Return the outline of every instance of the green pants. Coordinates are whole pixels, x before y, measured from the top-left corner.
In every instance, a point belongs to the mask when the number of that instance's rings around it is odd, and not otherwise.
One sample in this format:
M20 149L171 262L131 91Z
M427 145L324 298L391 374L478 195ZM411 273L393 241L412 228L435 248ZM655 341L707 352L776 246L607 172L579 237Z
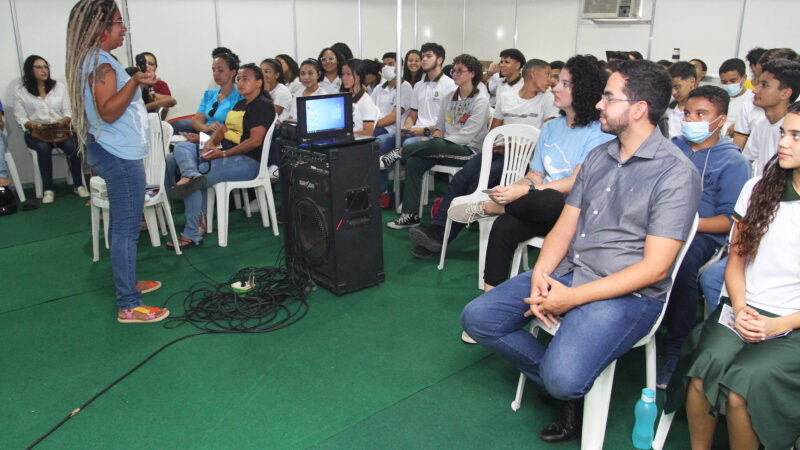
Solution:
M466 146L450 142L442 138L435 138L428 140L419 141L402 148L402 160L405 164L405 183L403 193L402 213L419 213L422 181L425 172L435 165L443 165L461 167L473 156L473 152Z

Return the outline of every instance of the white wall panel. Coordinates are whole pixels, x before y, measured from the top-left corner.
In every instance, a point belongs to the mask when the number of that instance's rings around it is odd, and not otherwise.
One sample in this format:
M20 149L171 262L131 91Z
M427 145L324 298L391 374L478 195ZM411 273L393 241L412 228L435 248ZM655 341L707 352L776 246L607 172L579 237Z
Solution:
M375 58L380 59L384 53L396 51L396 0L361 0L363 57L369 59ZM414 47L414 0L404 0L402 4L403 11L402 40L402 50L403 54Z
M495 0L491 1L481 0L467 0L465 52L475 56L480 60L486 60L495 61L499 60L499 53L504 49L514 47L514 34L515 0Z
M747 0L744 22L742 28L740 49L738 57L746 61L745 57L748 51L755 47L772 48L788 47L800 52L800 37L797 31L800 18L800 0ZM735 33L735 28L738 23L738 14L741 10L741 7L736 8L737 18L731 33ZM727 33L725 38L729 39Z
M348 45L356 57L358 53L358 25L357 4L356 0L296 0L298 34L298 45L299 61L310 57L317 58L321 50L337 42L342 42ZM392 27L388 32L394 32Z
M518 47L528 59L536 58L548 61L557 60L565 61L574 54L577 23L579 8L579 0L520 0L519 4L518 31Z
M283 0L219 0L220 36L222 46L231 48L238 55L243 63L253 62L259 64L263 59L283 53L293 56L294 50L294 34L291 2Z
M420 47L427 42L434 42L444 46L446 55L444 65L450 64L453 58L462 53L463 5L463 0L418 0L418 42Z

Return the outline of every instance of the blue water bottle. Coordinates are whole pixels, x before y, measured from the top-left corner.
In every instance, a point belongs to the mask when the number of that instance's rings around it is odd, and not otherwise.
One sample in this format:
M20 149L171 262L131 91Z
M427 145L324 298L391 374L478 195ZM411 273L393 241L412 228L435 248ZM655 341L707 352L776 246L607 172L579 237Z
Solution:
M657 407L655 403L655 392L651 389L643 389L641 398L637 402L635 406L635 423L632 435L633 446L638 449L651 449L652 443L654 436L654 426L657 415Z

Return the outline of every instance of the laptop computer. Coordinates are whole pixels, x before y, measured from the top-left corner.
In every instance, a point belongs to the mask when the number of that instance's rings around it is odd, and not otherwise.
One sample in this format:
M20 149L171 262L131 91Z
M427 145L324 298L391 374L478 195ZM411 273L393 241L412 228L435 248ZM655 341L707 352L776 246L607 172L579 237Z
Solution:
M353 125L352 98L349 92L297 98L298 124L297 134L301 146L320 148L352 143L356 140L353 134Z

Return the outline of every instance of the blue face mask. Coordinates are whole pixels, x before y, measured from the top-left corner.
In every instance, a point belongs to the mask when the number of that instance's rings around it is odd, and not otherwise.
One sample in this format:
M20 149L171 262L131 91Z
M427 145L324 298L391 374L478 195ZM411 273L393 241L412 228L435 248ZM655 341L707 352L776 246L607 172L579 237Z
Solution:
M706 121L692 122L682 121L681 128L682 135L690 142L695 143L700 143L706 140L713 134L717 132L717 128L713 131L709 131L709 125L722 117L720 116L712 122Z
M730 97L734 97L740 94L743 89L743 87L741 83L735 83L731 84L723 85L722 86L729 95Z

